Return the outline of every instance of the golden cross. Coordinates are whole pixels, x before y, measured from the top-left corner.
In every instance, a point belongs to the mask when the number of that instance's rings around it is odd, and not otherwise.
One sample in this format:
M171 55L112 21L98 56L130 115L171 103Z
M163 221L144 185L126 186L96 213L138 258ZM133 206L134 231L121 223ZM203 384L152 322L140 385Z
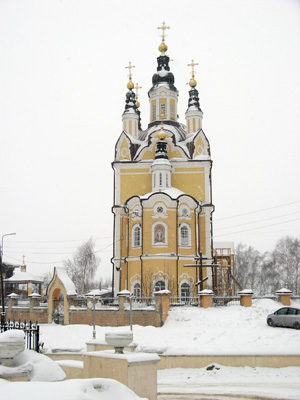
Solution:
M187 65L187 66L191 66L192 68L192 77L193 79L195 75L194 72L194 66L199 65L198 63L194 63L194 60L192 60L192 63Z
M129 62L129 66L125 66L125 69L129 69L129 77L130 81L132 78L132 74L131 69L136 67L134 66L132 66L130 60Z
M161 27L156 28L159 29L163 30L162 31L162 40L164 43L165 35L165 31L166 29L170 29L169 25L168 28L165 24L165 22L163 22Z
M136 91L136 98L138 98L138 90L143 88L140 86L139 87L137 82L134 88Z

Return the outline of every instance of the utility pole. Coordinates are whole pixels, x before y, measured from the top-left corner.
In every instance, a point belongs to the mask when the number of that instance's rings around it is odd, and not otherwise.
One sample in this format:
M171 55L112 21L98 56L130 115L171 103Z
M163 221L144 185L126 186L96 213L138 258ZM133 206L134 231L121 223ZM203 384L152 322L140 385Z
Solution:
M1 326L4 326L6 319L5 313L4 294L3 274L3 239L5 236L16 235L16 233L8 233L10 234L6 234L2 235L1 245L0 258L0 267L1 285L1 299L2 303L1 320Z

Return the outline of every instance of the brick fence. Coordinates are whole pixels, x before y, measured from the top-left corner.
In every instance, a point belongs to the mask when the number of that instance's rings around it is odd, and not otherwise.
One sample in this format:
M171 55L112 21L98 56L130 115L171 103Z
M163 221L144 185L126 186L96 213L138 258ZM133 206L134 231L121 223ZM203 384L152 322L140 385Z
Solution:
M144 326L153 325L151 326L159 327L163 325L167 317L170 306L169 294L161 293L155 293L155 305L151 306L142 306L137 309L133 308L132 313L132 323ZM8 299L8 306L6 310L7 319L18 321L33 321L41 324L48 323L48 308L41 306L38 298L30 298L28 305L19 305L18 298L13 297ZM128 326L130 323L130 316L129 303L126 304L126 297L118 297L118 303L114 306L100 307L96 306L95 311L95 324L101 326ZM63 320L69 320L69 324L82 324L93 325L93 308L83 307L77 307L72 304L68 311L68 318Z
M147 306L147 304L139 303L139 308L132 307L132 323L143 326L148 326L161 327L166 321L170 307L170 293L163 291L155 293L155 305ZM53 320L53 316L49 314L49 309L46 304L40 305L40 298L36 297L30 297L27 304L21 306L17 297L10 297L8 300L8 305L6 309L6 313L7 319L18 321L30 321L45 324ZM124 296L119 296L116 305L112 306L101 306L97 303L95 309L95 324L101 326L126 326L130 325L130 317L129 300ZM64 318L65 324L82 324L93 325L94 312L93 307L90 308L85 305L80 307L76 306L76 297L71 297L67 299L70 306L65 313ZM205 290L199 293L200 301L200 306L205 308L211 307L212 303L211 299L214 295L212 291ZM240 294L240 304L245 307L251 307L253 294L251 290L243 290ZM286 289L282 289L276 292L276 294L283 305L290 305L291 297L291 292Z

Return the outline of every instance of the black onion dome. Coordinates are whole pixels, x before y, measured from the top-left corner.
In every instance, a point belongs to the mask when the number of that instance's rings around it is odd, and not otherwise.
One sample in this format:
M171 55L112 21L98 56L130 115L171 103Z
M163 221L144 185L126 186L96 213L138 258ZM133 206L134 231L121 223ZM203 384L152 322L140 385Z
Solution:
M130 109L132 109L136 110L136 106L135 93L131 90L130 90L126 93L125 108L125 112Z
M161 140L157 142L156 150L155 159L168 159L167 148L167 143L163 140Z
M189 108L193 106L197 108L197 109L201 111L200 105L199 101L198 90L194 88L193 88L189 91L189 95L188 108Z
M157 85L162 84L168 84L169 88L174 91L178 91L174 85L175 80L174 77L173 73L170 72L169 61L169 57L165 55L163 57L162 55L157 58L158 65L157 68L157 73L154 74L152 78L152 83L153 85L149 92L151 92Z

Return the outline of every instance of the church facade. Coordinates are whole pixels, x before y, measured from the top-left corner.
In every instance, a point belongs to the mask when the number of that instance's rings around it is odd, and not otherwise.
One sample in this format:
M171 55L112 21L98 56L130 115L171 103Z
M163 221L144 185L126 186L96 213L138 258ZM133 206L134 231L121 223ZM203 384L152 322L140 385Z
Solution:
M209 142L202 129L203 114L200 105L194 77L194 62L192 62L192 76L190 80L189 100L184 123L178 121L177 113L178 93L175 84L174 76L170 70L164 32L167 27L162 24L162 42L159 47L160 54L157 59L157 70L152 79L152 86L149 91L150 120L146 130L141 130L139 105L132 80L131 64L129 64L129 78L125 109L122 116L123 130L116 143L114 160L112 164L114 172L114 204L112 209L114 214L113 287L114 295L123 290L128 290L138 297L151 297L155 291L169 290L172 296L182 299L196 295L199 288L211 287L212 283L211 268L205 268L205 264L211 264L213 254L212 245L212 215L214 208L212 201L212 184L211 180L212 164ZM201 261L202 268L193 266Z

